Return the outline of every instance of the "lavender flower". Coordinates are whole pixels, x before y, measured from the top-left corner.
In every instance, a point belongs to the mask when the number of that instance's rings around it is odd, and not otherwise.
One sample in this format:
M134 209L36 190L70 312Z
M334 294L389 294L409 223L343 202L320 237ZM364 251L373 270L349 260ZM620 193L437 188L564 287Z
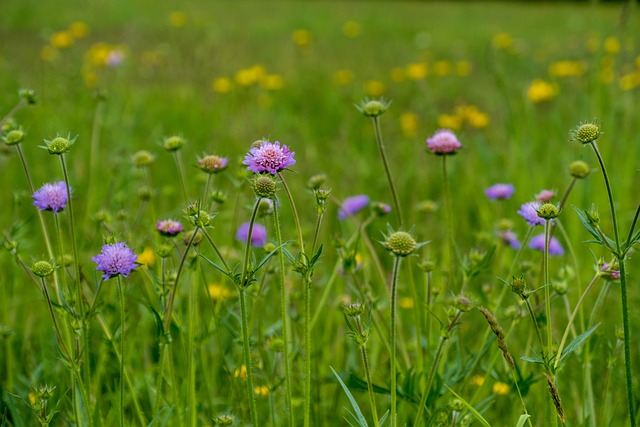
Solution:
M171 219L167 220L158 221L156 225L156 229L160 234L164 236L171 237L175 236L183 231L183 227L181 223L174 220Z
M341 206L339 211L338 216L340 220L344 220L349 217L353 215L367 206L369 202L369 197L365 195L357 195L348 198L344 200Z
M533 202L524 203L517 212L520 215L525 219L530 226L540 225L544 225L545 221L543 218L539 217L537 212L541 205L541 203L537 201Z
M34 192L33 197L34 200L33 205L38 207L41 210L48 210L56 213L64 209L64 208L68 202L68 197L66 185L64 181L59 181L57 182L44 184L41 188Z
M488 198L492 200L509 199L514 193L515 189L513 184L507 184L499 183L485 189L485 193Z
M608 263L604 263L602 267L600 269L602 273L603 277L604 277L610 280L616 280L620 278L620 271L618 270L612 269L613 266Z
M507 244L512 248L517 250L521 248L521 244L517 237L517 236L514 231L508 230L504 230L499 233L499 236L502 241Z
M540 234L533 237L532 238L529 244L529 248L541 251L544 251L545 245L545 234ZM551 237L549 244L549 255L564 255L564 250L560 243L555 237Z
M458 150L462 148L462 145L452 131L447 129L443 129L436 131L432 137L427 139L427 147L433 153L437 155L450 155L455 154Z
M536 200L543 203L549 202L554 196L556 194L551 190L543 190L536 196Z
M265 227L258 223L254 223L251 236L251 245L257 247L263 247L267 242L267 233ZM239 228L236 233L236 239L241 241L246 242L249 232L249 227L251 223L247 222L242 224Z
M102 279L106 280L119 275L126 277L139 265L136 262L138 257L124 242L119 242L112 244L106 244L102 246L101 254L91 258L97 265L96 270L104 272Z
M228 162L228 158L221 157L214 155L205 155L204 157L198 160L198 168L199 168L206 173L210 174L214 174L219 172L223 170L227 167Z
M277 141L273 143L265 141L258 147L251 148L250 151L246 156L243 164L248 166L249 171L256 173L268 172L275 175L282 170L296 163L294 158L295 152L291 152L286 145L282 145Z

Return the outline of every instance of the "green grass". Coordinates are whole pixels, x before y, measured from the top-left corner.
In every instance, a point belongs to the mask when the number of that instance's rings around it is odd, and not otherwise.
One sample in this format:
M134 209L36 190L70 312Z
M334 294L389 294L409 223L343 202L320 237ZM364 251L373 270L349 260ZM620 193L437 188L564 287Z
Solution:
M227 202L216 207L209 233L230 264L241 270L244 245L233 237L238 226L249 219L254 196L242 160L253 141L264 138L281 141L295 151L297 163L285 174L297 205L305 241L309 247L316 222L316 201L305 182L315 174L326 174L331 194L319 236L324 251L312 277L311 309L320 313L312 331L312 425L336 425L351 405L329 367L339 372L371 426L371 413L359 348L349 339L340 304L361 300L374 307L368 350L379 416L389 409L389 289L392 259L380 244L388 223L396 225L394 214L374 219L352 248L363 262L357 270L331 276L345 258L345 245L367 214L342 222L336 217L341 200L356 194L368 194L372 200L393 204L370 121L354 108L367 94L367 81L384 83L383 97L393 102L379 121L406 222L417 241L431 241L403 263L399 278L398 360L399 384L398 425L412 424L440 337L435 316L447 327L462 282L461 268L450 278L446 261L447 235L441 159L426 153L425 140L440 127L438 117L470 104L490 117L488 127L455 129L465 149L447 160L452 200L453 233L459 260L475 262L495 245L495 253L465 287L465 296L495 312L523 380L519 385L534 426L550 426L547 386L541 367L519 360L540 350L525 306L510 292L498 308L496 302L508 273L525 274L530 289L542 286L542 254L526 248L512 270L515 252L497 238L497 222L507 217L521 240L528 228L516 211L543 189L554 189L557 203L570 182L568 163L581 158L594 168L588 179L578 181L560 218L569 240L557 230L556 237L576 254L550 258L551 282L566 282L567 293L553 301L554 339L559 342L568 318L567 308L575 306L601 258L611 261L606 249L583 242L590 238L573 208L598 207L603 231L611 235L611 219L602 174L590 149L569 141L569 129L597 117L604 134L598 142L611 179L622 239L626 238L638 204L638 90L621 86L622 76L640 74L639 13L620 4L597 6L577 3L269 2L182 2L178 8L187 18L184 28L169 24L177 5L145 1L125 2L12 0L0 6L0 117L18 102L18 88L34 88L38 102L14 115L27 134L22 146L36 186L63 178L58 159L37 147L59 134L79 137L68 155L80 265L86 299L91 303L99 278L91 261L107 237L127 242L137 253L165 242L154 230L156 220L174 217L186 225L184 200L174 159L162 147L162 138L179 133L188 141L181 151L190 201L202 192L207 177L194 166L203 153L229 157L229 169L213 177L211 188L225 193ZM239 302L232 281L194 255L186 257L171 328L172 343L159 370L162 350L153 311L162 316L159 277L177 269L184 246L180 242L163 269L160 259L126 278L125 368L132 383L125 388L125 425L140 425L133 398L134 394L146 421L158 425L207 425L217 413L235 413L237 426L250 423L244 380L234 375L243 360ZM9 251L0 252L0 326L0 426L6 411L11 426L35 425L35 416L25 403L32 388L44 383L57 387L48 405L58 407L52 425L74 425L71 374L61 361L44 297ZM433 420L441 413L455 426L476 410L493 426L516 425L523 408L512 377L495 344L483 316L473 310L464 314L446 342L427 408ZM569 425L626 425L628 417L622 348L616 332L621 325L619 283L600 280L582 304L569 341L585 332L598 293L610 287L592 324L602 322L592 337L570 356L556 379ZM279 263L274 257L258 274L248 292L255 385L268 387L267 396L256 396L259 418L264 425L287 425L282 354L272 350L281 333ZM82 376L90 393L93 425L117 425L119 418L119 303L115 281L107 281L101 291L97 310L108 333L95 317L89 320ZM0 226L27 265L47 257L38 218L15 148L3 145L1 160ZM303 420L304 317L303 280L291 267L287 269L295 425ZM85 22L91 31L48 62L39 56L53 34L75 21ZM86 52L98 42L123 46L126 60L116 69L91 65ZM272 90L236 82L236 72L257 65L282 78L284 87ZM284 240L295 257L297 235L289 203L281 187L278 193ZM557 96L535 105L526 93L534 78L556 83ZM587 71L580 77L553 77L548 65L561 60L583 61ZM504 203L487 200L483 189L497 182L514 183L516 194ZM424 80L394 79L392 75L414 63L427 63L430 72ZM433 260L432 280L439 293L435 302L426 308L425 274L418 265ZM147 180L130 158L142 148L156 155ZM631 311L632 367L638 373L638 315ZM640 302L634 290L639 270L632 258L627 264L631 308ZM205 290L207 284L220 283L229 295L212 301ZM302 28L312 36L309 46L296 46L291 35ZM71 252L67 209L60 215L66 252ZM213 91L212 81L227 77L233 85L229 94ZM499 32L511 35L512 48L497 48L492 40ZM345 37L342 27L353 20L361 30L355 38ZM533 308L544 314L544 291L531 296ZM350 70L352 81L340 85L333 80L338 70ZM402 118L411 112L418 119L415 130L403 129ZM197 252L218 263L212 247L203 241ZM472 65L470 75L456 75L454 66L462 60ZM591 414L586 395L589 382L595 393L595 414ZM438 61L447 61L455 72L437 76ZM425 199L436 202L438 210L426 213L418 208ZM607 54L606 39L620 41L621 51ZM154 196L148 204L137 196L149 184ZM106 225L92 219L100 209L112 217ZM70 317L59 308L56 313L68 334ZM43 212L50 236L56 236L51 213ZM275 243L272 217L260 218ZM86 85L87 71L96 72L96 84ZM566 266L574 267L575 276L559 277ZM101 130L93 132L97 108ZM91 140L100 136L96 151L91 152ZM466 401L457 403L447 386ZM73 267L68 268L69 283L75 283ZM163 394L158 398L155 387L163 382ZM506 394L493 384L509 384ZM481 389L474 380L487 374Z

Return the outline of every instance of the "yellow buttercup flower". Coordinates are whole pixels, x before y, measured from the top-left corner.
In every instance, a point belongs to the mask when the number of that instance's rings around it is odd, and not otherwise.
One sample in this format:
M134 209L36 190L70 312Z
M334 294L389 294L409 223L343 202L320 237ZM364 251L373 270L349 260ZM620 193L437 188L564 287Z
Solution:
M428 74L428 67L426 63L413 63L406 66L406 75L409 79L416 80L421 80L426 78Z
M215 301L223 301L227 299L232 296L232 292L227 288L218 283L212 283L207 286L208 293L211 299Z
M463 77L469 76L471 74L472 66L470 62L468 61L463 60L461 61L456 62L455 67L455 71L458 76Z
M492 389L495 394L500 395L504 395L508 394L510 390L510 386L508 384L501 382L497 382L493 385Z
M364 89L365 93L369 96L380 96L384 93L385 87L384 83L380 81L376 80L369 80L364 83Z
M247 374L247 370L245 365L243 363L240 367L235 369L234 373L234 377L239 378L246 378Z
M284 79L281 75L275 74L269 74L271 75L266 75L262 77L260 81L260 85L265 89L270 90L279 90L283 88L285 84Z
M623 90L628 91L640 87L640 71L634 71L634 72L626 74L620 77L619 82L619 87Z
M400 117L400 124L403 134L407 137L412 137L417 134L418 122L418 115L413 112L404 112Z
M358 21L351 20L344 23L342 30L344 35L349 38L355 38L359 36L361 31L361 27Z
M540 79L535 79L529 86L527 93L528 98L531 102L536 103L540 103L549 101L554 98L557 94L557 87L551 83L547 81Z
M457 115L441 114L443 115L439 115L437 120L439 128L445 128L449 129L454 130L460 129L462 125L462 118Z
M550 64L549 69L549 75L553 77L578 77L584 75L586 71L586 64L581 61L557 61Z
M269 394L269 390L268 387L264 386L255 386L254 389L254 393L259 396L261 397L265 397Z
M153 265L155 263L156 257L155 253L152 248L148 247L145 247L142 253L138 255L138 261L139 263L144 265L149 266Z
M499 33L494 36L492 40L492 44L495 48L504 50L509 49L513 46L513 39L510 34L502 32L504 33Z
M406 297L402 297L399 301L399 306L404 309L412 309L414 306L414 302L412 298Z
M70 32L66 31L55 32L51 37L50 40L51 45L58 49L65 49L71 46L74 42L74 37Z
M230 79L226 77L218 77L213 80L212 84L212 88L214 92L223 94L227 93L231 91L233 85Z
M174 11L170 13L169 17L169 21L170 25L177 28L181 28L185 26L187 24L188 18L187 14L185 12L181 11Z
M68 32L75 38L78 39L86 37L89 33L89 28L87 24L83 22L79 21L75 21L70 24L68 28Z
M485 381L485 377L481 375L473 375L470 380L472 385L479 386L483 385Z
M440 76L443 77L448 75L451 74L452 68L452 63L446 60L438 60L433 66L433 72L436 76Z
M292 35L292 39L295 44L299 46L307 46L311 44L312 39L311 34L308 30L304 29L298 29L294 31Z
M43 61L50 62L54 61L59 55L59 53L57 49L50 45L46 45L41 48L40 53L40 57Z
M619 40L615 37L609 37L605 39L603 46L605 52L611 54L613 54L618 53L621 49L621 44Z

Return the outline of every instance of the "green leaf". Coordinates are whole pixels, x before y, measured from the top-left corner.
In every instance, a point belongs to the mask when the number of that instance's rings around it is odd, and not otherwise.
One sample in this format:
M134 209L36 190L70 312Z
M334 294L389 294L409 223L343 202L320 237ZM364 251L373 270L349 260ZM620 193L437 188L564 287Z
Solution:
M571 343L568 344L562 352L560 359L560 364L572 353L578 349L580 345L586 341L593 333L595 329L599 327L600 323L599 323L594 326L574 339Z
M229 272L224 269L211 260L204 256L203 254L199 253L200 258L201 257L211 265L219 271L228 277L233 280L233 278L231 274L231 272Z
M456 398L460 400L463 404L470 412L480 423L481 424L486 427L492 427L489 423L475 408L459 395L456 393L449 387L445 384L445 386Z
M537 356L533 357L525 356L521 356L520 359L527 362L539 364L545 364L544 360L541 357Z
M531 416L528 414L522 414L519 418L518 423L517 421L516 427L523 427L527 421Z
M163 321L160 315L155 309L155 308L147 304L147 308L152 312L156 325L156 339L159 339L164 336L164 328Z
M331 370L337 379L344 391L345 391L354 411L355 411L355 415L347 410L357 422L359 426L364 427L368 427L368 424L360 409L358 404L353 396L341 378L335 370L330 366Z
M265 256L258 264L254 270L254 272L258 270L275 254L289 242L285 242L281 245L277 247L266 255Z

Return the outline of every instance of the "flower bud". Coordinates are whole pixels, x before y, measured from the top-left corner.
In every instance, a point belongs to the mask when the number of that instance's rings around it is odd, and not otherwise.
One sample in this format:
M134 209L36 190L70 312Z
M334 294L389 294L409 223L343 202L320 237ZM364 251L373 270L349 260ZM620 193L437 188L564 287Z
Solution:
M228 159L214 155L207 155L198 161L198 168L204 172L208 174L212 174L217 173L223 170L227 167Z
M44 261L38 261L31 265L31 271L37 276L42 277L46 277L50 275L54 272L54 266L50 262Z
M326 182L327 178L328 177L324 174L320 174L312 176L309 180L308 180L306 185L308 189L316 190L320 189L322 185Z
M166 138L165 138L163 142L163 148L171 153L180 149L184 146L185 142L184 138L183 138L179 136L171 136Z
M8 145L14 145L18 144L24 140L24 135L25 135L22 129L16 129L9 131L3 138L4 142Z
M253 181L253 188L255 193L257 197L266 198L270 199L274 197L277 189L277 183L273 178L268 175L256 175Z
M523 276L515 277L515 275L512 279L511 286L511 291L520 296L523 296L526 289L526 280Z
M352 303L346 304L342 306L342 307L344 311L347 316L352 317L360 316L365 313L366 309L366 305L362 303L358 302L354 302Z
M24 99L27 103L29 105L34 105L36 102L35 91L31 89L23 88L21 89L20 89L18 93L20 98Z
M388 108L389 104L382 98L379 100L368 100L366 99L360 103L357 107L360 112L367 117L376 117L382 115Z
M537 211L538 216L543 219L548 220L555 218L559 215L559 211L558 209L554 204L550 203L546 203L542 205L541 205L539 209Z
M585 123L580 125L572 131L572 135L573 139L583 144L587 144L593 142L598 139L601 134L599 127L596 123Z
M132 161L135 167L142 167L150 165L155 160L155 156L150 152L146 150L141 150L137 152L132 156Z
M226 195L221 191L214 191L209 194L210 199L214 202L221 205L221 204L225 203L226 199Z
M212 418L213 424L219 426L224 427L233 425L234 420L234 416L233 416L229 414L221 414Z
M466 312L470 311L473 307L473 303L468 298L464 296L460 296L455 302L455 306L458 310L462 312Z
M386 249L393 253L396 256L404 257L409 255L414 252L417 247L417 243L414 239L409 233L402 231L398 231L393 233L388 236L384 243Z
M580 179L584 179L589 175L590 171L589 165L583 161L577 160L570 163L569 168L570 175L575 178Z
M41 147L48 150L49 154L58 155L64 154L69 151L71 147L74 143L76 138L70 139L62 137L57 137L50 141L45 140L45 147Z

